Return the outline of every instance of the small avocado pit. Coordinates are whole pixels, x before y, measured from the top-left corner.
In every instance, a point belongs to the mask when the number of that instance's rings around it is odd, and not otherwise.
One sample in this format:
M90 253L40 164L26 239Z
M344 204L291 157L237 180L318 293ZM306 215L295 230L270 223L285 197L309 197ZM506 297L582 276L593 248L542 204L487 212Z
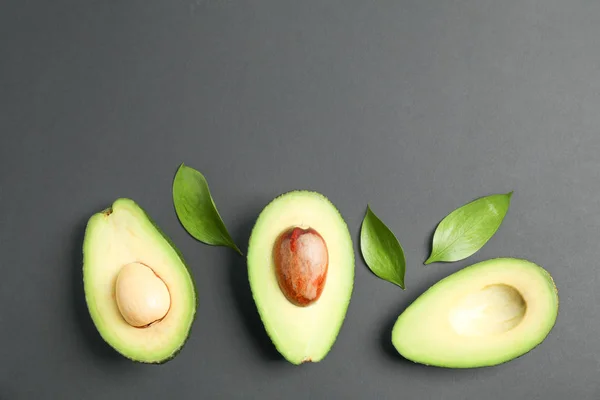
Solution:
M275 271L280 289L288 300L296 306L305 307L317 301L321 295L325 285L329 260L327 246L324 240L318 232L311 228L304 229L300 227L294 227L283 232L275 242L273 250L274 256Z
M117 278L115 291L116 299L120 313L129 325L140 328L145 328L163 319L169 311L171 301L169 291L166 285L160 277L149 267L137 262L125 265L121 270Z

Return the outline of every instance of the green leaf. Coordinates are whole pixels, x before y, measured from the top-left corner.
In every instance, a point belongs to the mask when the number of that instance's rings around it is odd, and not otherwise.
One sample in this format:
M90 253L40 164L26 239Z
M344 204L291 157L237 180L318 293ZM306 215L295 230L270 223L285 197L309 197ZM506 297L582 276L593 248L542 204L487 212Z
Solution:
M367 211L362 224L360 238L361 251L364 259L368 266L375 275L382 279L395 284L405 289L404 283L405 269L405 258L403 250L399 242L391 230L374 214L369 206L367 206Z
M499 228L509 208L513 191L506 194L496 194L480 198L453 211L440 222L434 234L431 256L425 261L425 265L435 262L451 262L464 259L474 254L486 244Z
M175 176L173 183L173 199L176 212L179 219L183 226L189 234L198 240L207 244L214 245L218 245L230 247L242 255L242 253L234 242L221 218L210 193L208 184L204 176L198 171L190 167L185 166L182 162Z

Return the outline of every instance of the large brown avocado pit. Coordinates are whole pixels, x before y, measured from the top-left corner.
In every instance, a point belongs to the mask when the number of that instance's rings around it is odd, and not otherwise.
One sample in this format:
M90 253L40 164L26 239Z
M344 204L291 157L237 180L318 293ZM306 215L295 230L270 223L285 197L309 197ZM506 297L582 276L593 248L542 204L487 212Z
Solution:
M328 268L328 250L325 241L317 231L311 228L304 229L299 227L294 227L283 232L277 239L273 248L273 254L276 274L280 289L287 299L296 306L305 307L315 302L320 298L325 285Z

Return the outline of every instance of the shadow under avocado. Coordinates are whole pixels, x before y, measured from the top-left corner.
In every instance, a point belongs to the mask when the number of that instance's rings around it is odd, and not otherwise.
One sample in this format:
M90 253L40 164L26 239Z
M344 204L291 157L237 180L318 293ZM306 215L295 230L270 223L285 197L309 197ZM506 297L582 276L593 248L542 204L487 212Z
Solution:
M71 290L69 302L72 306L72 316L75 325L77 325L86 344L91 353L101 359L117 363L122 363L125 359L105 342L100 335L95 326L88 311L85 296L83 280L83 243L87 221L87 219L77 225L72 243L71 258Z
M393 345L392 340L392 330L398 318L405 309L409 306L423 293L433 284L429 283L420 286L415 292L415 294L409 297L403 296L401 298L400 304L394 308L394 312L390 313L382 325L382 329L379 337L380 347L386 355L390 358L404 363L426 367L426 366L416 363L401 356Z
M403 299L393 313L390 313L384 322L379 338L380 342L380 346L383 351L388 357L401 362L426 368L427 366L416 363L401 356L393 345L392 340L392 330L400 314L405 311L407 307L411 305L417 298L436 282L449 274L449 273L442 271L438 271L437 280L423 284L416 290L412 296L408 297L403 297ZM416 260L415 264L419 267L427 268L425 267L424 262L431 252L433 239L437 226L428 234L427 249L428 253L423 260ZM358 239L360 241L360 234Z
M260 210L255 213L245 214L241 220L243 222L232 227L232 236L242 251L244 255L242 256L233 251L230 252L229 275L230 288L236 307L239 316L262 358L269 361L284 360L278 352L269 337L265 329L253 299L248 278L247 258L247 250L250 234Z

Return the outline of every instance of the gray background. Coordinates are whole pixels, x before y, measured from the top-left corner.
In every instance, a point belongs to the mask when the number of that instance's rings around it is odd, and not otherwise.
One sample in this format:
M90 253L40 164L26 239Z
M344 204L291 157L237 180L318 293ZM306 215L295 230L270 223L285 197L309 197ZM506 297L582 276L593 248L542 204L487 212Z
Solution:
M157 1L3 0L0 24L0 399L240 398L573 399L600 399L600 310L597 292L600 212L600 2L593 0L284 1L186 0ZM262 207L278 194L293 189L312 189L324 193L339 207L355 239L367 204L394 230L405 248L408 263L405 292L371 274L357 252L355 289L344 326L334 347L322 363L294 367L281 360L268 340L250 297L244 260L229 249L206 246L194 240L180 227L173 209L170 188L176 168L182 161L202 171L209 181L217 205L236 241L246 252L249 230ZM159 367L130 363L102 343L85 310L81 278L81 245L86 219L119 197L131 197L141 204L177 244L192 267L200 295L198 316L186 347L174 361ZM396 355L388 340L395 317L421 292L441 278L471 263L497 256L527 257L551 271L560 291L561 307L557 324L545 342L527 355L502 366L475 370L450 370L413 365ZM449 211L479 196L515 190L511 209L500 230L480 252L463 262L423 266L434 227Z

